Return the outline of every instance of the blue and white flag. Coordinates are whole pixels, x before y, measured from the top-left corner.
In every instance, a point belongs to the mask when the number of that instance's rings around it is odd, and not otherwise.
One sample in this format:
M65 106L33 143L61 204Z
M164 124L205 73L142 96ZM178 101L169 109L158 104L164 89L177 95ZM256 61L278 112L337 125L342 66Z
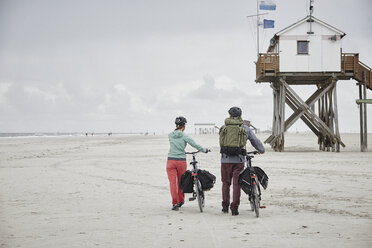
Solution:
M276 10L276 5L275 0L261 0L260 2L259 9L262 10Z
M274 20L270 20L264 19L263 25L264 27L264 29L270 28L274 28Z

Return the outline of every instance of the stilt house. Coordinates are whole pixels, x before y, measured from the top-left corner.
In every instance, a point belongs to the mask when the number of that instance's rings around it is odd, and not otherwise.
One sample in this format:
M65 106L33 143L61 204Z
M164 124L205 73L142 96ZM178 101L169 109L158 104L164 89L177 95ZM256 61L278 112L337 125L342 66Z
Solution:
M338 126L338 119L336 85L338 80L356 79L362 87L372 89L372 69L359 61L358 53L342 53L341 40L346 34L342 31L310 15L301 20L276 33L271 40L267 53L260 53L256 65L256 83L269 82L273 88L274 106L272 134L265 142L270 144L275 151L284 151L284 134L300 117L318 138L319 148L323 150L340 151L340 146L345 146L340 137ZM306 100L302 100L290 85L316 85L315 92ZM293 114L285 120L285 103L293 110ZM317 102L317 109L314 108Z

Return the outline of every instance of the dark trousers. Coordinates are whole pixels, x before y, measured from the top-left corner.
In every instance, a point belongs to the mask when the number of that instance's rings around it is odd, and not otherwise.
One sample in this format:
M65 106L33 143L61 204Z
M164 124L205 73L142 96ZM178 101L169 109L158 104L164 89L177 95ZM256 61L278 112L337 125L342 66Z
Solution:
M230 209L238 209L240 202L240 193L241 195L240 187L238 181L240 172L244 169L244 163L221 163L221 170L222 192L222 207L227 208L230 206ZM230 205L230 186L232 182L233 184L233 200Z

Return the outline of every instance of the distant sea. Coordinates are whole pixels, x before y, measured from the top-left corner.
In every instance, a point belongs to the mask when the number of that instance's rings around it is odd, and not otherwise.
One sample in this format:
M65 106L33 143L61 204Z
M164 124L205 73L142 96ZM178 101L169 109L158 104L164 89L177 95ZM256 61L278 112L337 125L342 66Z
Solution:
M71 136L69 137L77 136L75 137L84 136L105 136L116 135L114 136L123 135L142 135L146 133L86 133L76 132L72 133L56 132L37 132L33 133L29 132L31 133L0 133L0 138L6 138L15 137L13 138L22 137L62 137Z

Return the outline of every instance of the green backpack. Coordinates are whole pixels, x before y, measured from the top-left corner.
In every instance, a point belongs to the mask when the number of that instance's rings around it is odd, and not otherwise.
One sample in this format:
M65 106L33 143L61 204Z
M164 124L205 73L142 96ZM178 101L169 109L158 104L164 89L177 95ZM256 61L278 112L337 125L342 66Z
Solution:
M245 148L247 141L246 134L247 134L246 130L243 126L243 121L241 117L234 117L225 119L225 125L221 127L219 133L220 145L221 149L220 152L229 155L245 155L246 151Z

